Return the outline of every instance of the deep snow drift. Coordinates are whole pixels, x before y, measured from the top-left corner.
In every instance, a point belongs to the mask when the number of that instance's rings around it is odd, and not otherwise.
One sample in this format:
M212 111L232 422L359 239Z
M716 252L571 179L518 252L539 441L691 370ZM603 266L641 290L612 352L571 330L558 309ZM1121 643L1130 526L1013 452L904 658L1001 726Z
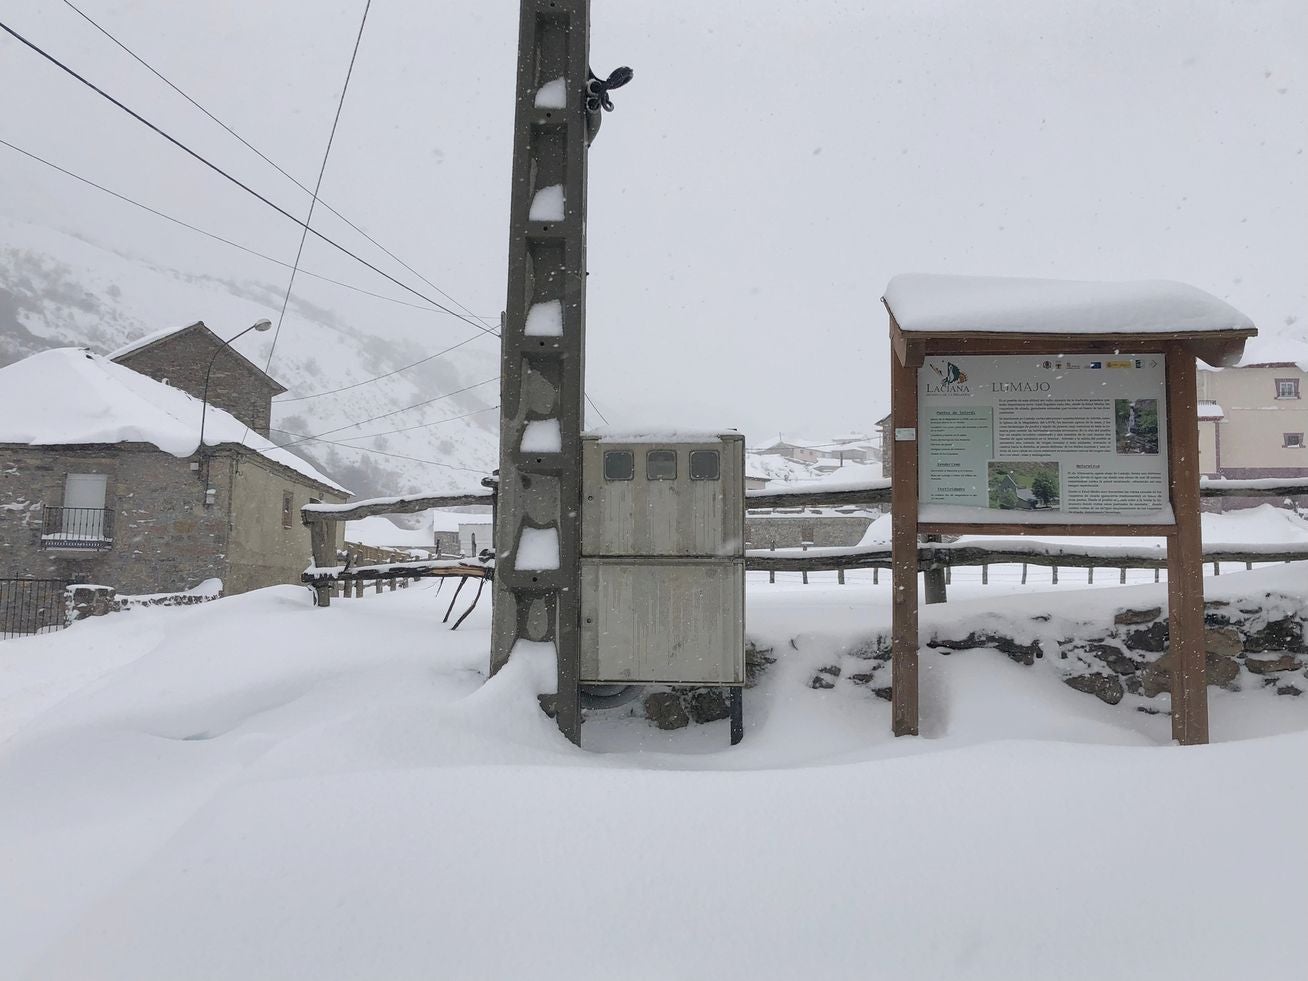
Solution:
M1308 904L1308 701L1258 690L1211 693L1214 746L1169 746L1169 719L1111 707L1064 686L1046 661L1024 668L991 651L922 655L923 738L892 739L888 703L848 686L820 692L802 686L813 669L887 622L888 585L802 585L751 581L749 634L778 656L746 698L746 741L728 749L725 721L664 734L638 718L590 720L579 752L537 711L535 693L551 686L553 664L534 651L486 682L488 603L453 634L437 623L451 590L428 583L314 610L305 589L283 586L192 608L138 610L80 624L57 635L0 643L0 944L9 978L747 977L752 978L1300 978L1303 967L1302 912ZM1067 614L1157 600L1163 586L1004 596L1021 613L1046 602ZM1209 579L1210 594L1254 596L1308 579L1304 563ZM996 591L979 586L930 616L996 616Z

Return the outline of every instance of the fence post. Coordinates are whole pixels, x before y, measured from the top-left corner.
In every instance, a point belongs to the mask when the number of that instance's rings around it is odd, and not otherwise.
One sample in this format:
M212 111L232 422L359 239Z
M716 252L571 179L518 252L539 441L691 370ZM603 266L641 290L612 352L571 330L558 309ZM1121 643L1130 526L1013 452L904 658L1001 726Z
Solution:
M1220 561L1213 561L1213 570L1214 576L1220 576Z
M879 567L875 566L873 568L873 581L874 585L879 585Z
M1057 585L1059 581L1059 571L1056 565L1052 567L1052 573L1051 584Z
M806 569L801 572L802 578L802 584L808 584L808 572ZM810 543L806 541L801 541L801 551L806 552Z
M1094 580L1094 567L1089 565L1088 570L1088 584L1093 584Z
M1126 567L1122 567L1120 570L1120 577L1119 582L1124 585L1127 582Z
M988 582L988 564L983 563L981 568L982 570L982 584L987 586Z
M376 594L380 595L383 590L383 582L380 578L375 581L375 590Z
M1028 563L1022 563L1021 576L1021 584L1024 585L1027 583L1028 567Z
M1154 570L1154 582L1156 583L1160 582L1160 570L1156 567Z
M838 584L845 584L845 570L842 568L837 570Z
M364 594L364 582L361 578L354 581L354 594L355 598L362 598Z
M769 584L775 584L775 569L769 569ZM774 539L769 546L769 551L775 552L776 547Z

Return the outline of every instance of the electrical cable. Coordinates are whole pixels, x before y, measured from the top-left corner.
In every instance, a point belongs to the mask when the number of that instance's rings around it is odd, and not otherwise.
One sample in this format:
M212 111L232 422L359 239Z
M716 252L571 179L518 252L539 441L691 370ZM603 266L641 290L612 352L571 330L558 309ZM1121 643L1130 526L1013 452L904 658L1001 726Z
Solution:
M155 216L256 257L287 269L292 268L291 264L189 223L88 179L30 151L0 138L1 145L91 187ZM301 268L300 274L372 297L430 312L439 312L430 307L375 292Z
M601 421L606 425L609 425L608 420L599 408L591 398L588 393L583 393L586 401L590 406L599 416Z
M66 5L92 26L194 107L307 194L312 192L306 186L170 80L122 41L69 0L62 0ZM326 202L319 200L322 206L388 256L469 315L484 322L488 319L475 313L384 246L357 224Z
M450 416L428 423L381 432L342 438L348 440L359 440L385 436L438 426L444 423L466 418L499 408L499 404L460 414L455 416Z
M301 442L321 442L332 446L401 459L457 470L489 476L489 471L453 465L365 447L360 447L332 440L324 439L320 437L303 436L294 443L284 444L288 446L297 445ZM275 430L291 436L299 436L300 434L290 433L283 430Z
M310 437L304 437L297 442L309 439L317 439L374 421L385 418L431 404L471 390L497 380L501 376L497 375L481 382L417 403L338 427ZM296 445L294 442L285 445L283 448Z
M331 395L346 391L387 378L442 356L483 336L482 334L474 334L455 344L435 353L381 375L373 377L335 389L302 396L275 400L274 404L279 405Z
M14 38L175 146L225 179L319 239L391 282L441 310L488 334L493 334L493 331L465 314L461 314L434 300L388 273L326 235L312 228L289 212L183 143L90 81L3 22L0 22L0 29Z
M372 0L366 0L362 17L340 96L308 210L297 251L265 364L265 374L269 371L295 281L313 215L343 108Z

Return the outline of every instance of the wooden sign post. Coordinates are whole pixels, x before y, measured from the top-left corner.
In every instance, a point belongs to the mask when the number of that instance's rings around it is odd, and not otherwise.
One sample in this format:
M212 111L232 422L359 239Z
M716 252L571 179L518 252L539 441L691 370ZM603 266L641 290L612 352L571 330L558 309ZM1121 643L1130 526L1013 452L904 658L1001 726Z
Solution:
M891 281L884 300L890 315L892 420L892 712L894 735L918 734L918 604L919 536L987 533L1004 535L1163 536L1167 543L1173 738L1184 745L1208 742L1195 358L1215 366L1234 364L1256 329L1236 310L1198 290L1173 283L1104 284L903 275Z

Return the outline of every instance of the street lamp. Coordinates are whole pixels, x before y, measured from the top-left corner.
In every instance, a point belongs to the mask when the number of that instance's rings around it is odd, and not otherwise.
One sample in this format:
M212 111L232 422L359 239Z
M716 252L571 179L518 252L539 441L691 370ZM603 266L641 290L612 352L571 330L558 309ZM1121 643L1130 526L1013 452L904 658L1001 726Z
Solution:
M222 344L212 357L207 369L202 398L202 416L198 451L201 456L205 457L204 431L207 414L207 395L212 372L218 356L237 339L252 331L265 332L272 328L272 322L265 318L257 321L249 327L230 338ZM205 476L206 491L208 485L209 471L206 458Z

